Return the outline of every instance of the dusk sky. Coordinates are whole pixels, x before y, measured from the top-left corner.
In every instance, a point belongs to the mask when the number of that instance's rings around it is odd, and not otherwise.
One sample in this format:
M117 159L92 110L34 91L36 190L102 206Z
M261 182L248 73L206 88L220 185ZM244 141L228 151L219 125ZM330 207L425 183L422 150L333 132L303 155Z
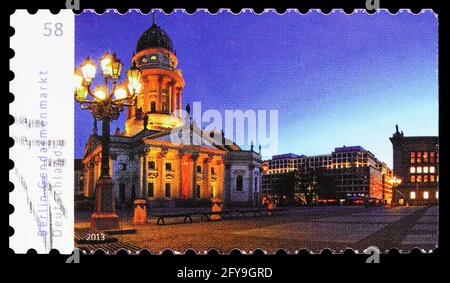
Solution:
M213 16L201 11L191 16L179 11L169 15L157 12L156 17L157 24L168 33L173 42L185 82L183 94L183 107L190 102L201 101L203 110L216 109L223 113L227 109L279 110L279 142L278 153L293 153L311 155L330 153L338 146L360 145L374 153L380 159L392 167L392 147L389 138L395 130L396 122L406 136L425 135L438 135L438 31L438 19L431 10L416 16L405 11L394 16L384 11L371 16L361 11L351 15L339 12L327 15L312 11L305 16L292 11L281 16L271 11L258 16L248 11L237 16L225 11ZM87 55L98 60L105 51L115 51L124 64L124 71L128 70L139 36L152 25L152 15L143 15L137 12L121 15L111 11L101 16L87 11L76 17L75 46L75 62L78 67ZM81 158L85 143L92 132L92 115L75 103L75 158ZM123 131L125 112L112 126L112 132L118 125Z

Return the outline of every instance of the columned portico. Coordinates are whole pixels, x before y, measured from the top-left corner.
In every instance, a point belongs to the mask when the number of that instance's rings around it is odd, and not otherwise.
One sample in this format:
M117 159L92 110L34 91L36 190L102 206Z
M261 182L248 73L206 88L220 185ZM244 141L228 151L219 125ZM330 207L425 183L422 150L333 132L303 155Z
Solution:
M212 196L211 187L210 182L211 184L210 173L210 163L213 158L212 155L208 155L204 160L202 168L203 170L203 195L206 197L210 197Z
M195 199L197 198L196 194L197 188L197 175L196 170L197 162L199 157L198 153L195 153L191 155L192 162L190 175L192 176L193 180L192 182L191 197Z
M182 184L182 168L184 153L183 151L177 151L176 156L177 171L178 173L176 175L177 189L178 193L177 194L179 198L181 198L183 197Z
M143 172L144 168L144 155L143 153L139 153L139 194L138 194L140 198L145 198L144 189L143 191L144 186L143 183L145 179L144 176Z

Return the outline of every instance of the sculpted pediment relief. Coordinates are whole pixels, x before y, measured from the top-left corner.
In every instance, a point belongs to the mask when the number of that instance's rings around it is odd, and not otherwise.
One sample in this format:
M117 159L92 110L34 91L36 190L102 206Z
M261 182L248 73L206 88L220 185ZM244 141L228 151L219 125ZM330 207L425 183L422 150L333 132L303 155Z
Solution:
M242 169L239 169L232 172L234 173L232 174L237 175L245 175L246 171Z
M152 179L156 179L158 176L158 172L151 172L149 173L148 174L148 178Z

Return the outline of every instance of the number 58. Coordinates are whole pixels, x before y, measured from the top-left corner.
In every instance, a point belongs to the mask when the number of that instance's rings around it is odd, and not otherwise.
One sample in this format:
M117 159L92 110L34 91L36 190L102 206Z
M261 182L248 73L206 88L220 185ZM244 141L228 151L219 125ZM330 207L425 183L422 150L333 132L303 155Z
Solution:
M54 35L58 37L62 36L63 34L63 32L62 27L63 27L62 23L58 22L53 25L54 24L50 22L46 22L45 24L44 22L44 31L43 35L47 37Z

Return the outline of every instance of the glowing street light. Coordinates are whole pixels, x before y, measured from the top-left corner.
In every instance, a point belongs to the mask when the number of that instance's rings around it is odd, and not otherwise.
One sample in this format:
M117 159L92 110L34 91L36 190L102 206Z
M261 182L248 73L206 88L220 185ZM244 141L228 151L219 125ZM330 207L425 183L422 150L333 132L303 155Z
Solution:
M142 85L140 82L141 80L141 74L138 68L137 67L135 62L133 62L133 64L130 68L127 73L127 80L128 88L129 92L140 92L140 89Z
M92 82L95 77L96 72L96 68L95 63L91 60L89 56L88 56L82 64L80 68L81 68L81 71L83 79L86 85L89 86Z
M108 53L110 52L105 52L105 53L100 60L102 70L103 74L104 77L108 77L112 75L112 56Z
M395 176L391 179L392 187L392 201L390 201L394 204L396 201L395 194L396 196L396 188L402 183L402 179Z
M114 95L115 99L119 100L123 100L128 98L128 92L126 88L121 84L115 87Z
M122 69L122 63L113 52L111 56L107 51L100 60L100 64L104 83L96 86L92 92L91 86L96 74L96 65L88 56L79 69L75 71L74 80L74 90L75 100L80 103L81 109L89 109L92 113L95 119L102 120L102 137L101 172L95 188L95 207L94 212L91 217L91 228L95 229L104 230L115 229L119 228L119 220L115 211L114 196L113 191L114 183L109 173L110 169L109 163L110 141L110 122L118 118L124 107L135 105L136 98L140 91L142 86L140 78L140 72L134 63L127 73L128 89L122 83L118 83Z
M111 72L111 77L113 80L117 80L120 77L122 68L122 64L120 60L118 59L116 54L114 53L113 52L112 59L112 64L111 68L112 74Z

